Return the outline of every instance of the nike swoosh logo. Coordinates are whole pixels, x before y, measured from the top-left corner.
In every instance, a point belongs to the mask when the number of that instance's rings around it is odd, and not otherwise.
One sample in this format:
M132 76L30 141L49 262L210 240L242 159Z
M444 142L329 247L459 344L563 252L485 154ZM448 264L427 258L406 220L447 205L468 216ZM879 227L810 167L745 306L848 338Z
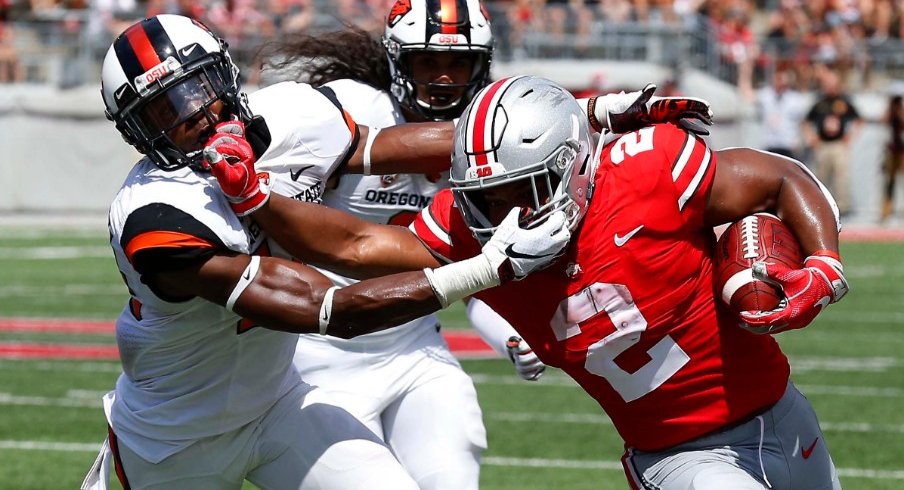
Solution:
M505 251L506 256L510 258L515 258L534 259L557 255L556 254L557 252L548 253L548 254L537 255L525 254L518 252L513 249L514 244L509 244Z
M119 90L114 93L114 98L116 99L120 99L124 94L124 93L128 87L128 85L123 85Z
M298 169L294 171L290 170L290 176L293 181L297 181L301 174L307 169L315 167L317 165L305 165L298 168Z
M247 269L246 269L243 276L243 279L246 280L246 281L251 279L251 271Z
M193 44L193 45L183 48L181 51L182 56L187 57L198 47L198 44Z
M811 455L818 441L819 437L818 436L808 448L802 449L801 456L802 454L803 459L808 459Z
M617 232L614 236L614 242L617 247L621 247L631 238L642 229L646 225L639 225L639 226L627 233L623 236L619 236Z

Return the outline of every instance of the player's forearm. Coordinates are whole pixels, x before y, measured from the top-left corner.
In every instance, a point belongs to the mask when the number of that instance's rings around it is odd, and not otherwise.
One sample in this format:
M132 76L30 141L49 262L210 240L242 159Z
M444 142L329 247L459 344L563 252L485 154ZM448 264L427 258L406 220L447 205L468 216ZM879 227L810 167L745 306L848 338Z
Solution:
M454 125L450 122L433 122L431 123L407 123L381 129L368 147L366 139L349 161L345 171L349 173L380 174L413 173L434 173L448 170L451 164L452 143L454 134Z
M453 302L480 291L500 284L499 272L486 257L480 255L471 259L433 269L396 274L367 280L342 288L333 286L328 279L314 269L297 263L273 258L253 258L231 291L201 289L202 297L223 305L256 324L270 329L298 333L319 333L348 338L398 325L436 311Z
M361 231L354 243L344 252L345 258L342 262L332 261L332 264L314 264L352 278L363 279L407 271L420 270L426 267L436 267L441 265L417 237L406 228L399 226L381 225L368 223Z
M419 271L392 275L360 282L337 290L333 296L332 315L326 333L335 337L348 338L396 326L434 312L442 308L424 272Z
M351 277L359 278L374 277L391 273L415 270L436 266L437 262L416 237L403 227L373 224L340 211L313 204L300 202L274 194L270 200L252 215L263 231L291 254L305 262Z
M329 280L310 268L274 259L266 259L233 304L227 306L252 322L265 328L295 333L322 333L321 322L324 300L329 300L328 334L347 338L391 327L417 318L440 309L440 303L423 271L398 274L361 282L344 288L336 288L328 299L326 293L333 286Z

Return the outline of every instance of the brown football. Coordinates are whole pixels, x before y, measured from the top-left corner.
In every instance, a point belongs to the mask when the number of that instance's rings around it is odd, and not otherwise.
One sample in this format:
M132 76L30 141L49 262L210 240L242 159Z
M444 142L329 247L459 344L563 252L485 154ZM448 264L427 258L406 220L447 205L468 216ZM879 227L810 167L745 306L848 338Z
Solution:
M755 261L779 262L791 268L801 268L802 262L800 246L792 231L776 216L765 213L759 213L746 217L728 226L718 240L715 261L715 277L717 294L721 294L721 298L735 312L750 310L771 310L777 306L783 297L780 289L768 283L754 278L751 267Z

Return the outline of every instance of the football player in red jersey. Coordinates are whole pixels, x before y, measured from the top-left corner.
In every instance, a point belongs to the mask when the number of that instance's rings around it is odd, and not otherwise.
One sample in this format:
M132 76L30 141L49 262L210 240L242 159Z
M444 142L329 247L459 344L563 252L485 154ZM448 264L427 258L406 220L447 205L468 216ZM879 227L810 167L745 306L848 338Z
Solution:
M757 334L805 327L825 305L841 300L847 290L838 253L838 224L834 202L817 180L795 161L746 148L713 151L696 136L670 124L657 124L624 135L594 149L585 114L569 93L551 82L529 76L499 80L481 91L464 112L456 131L451 191L442 191L410 227L441 261L459 261L473 256L515 207L522 207L521 222L535 226L563 211L574 234L564 255L550 266L524 279L476 294L513 325L546 364L562 368L599 402L626 443L624 466L631 488L762 489L832 489L841 487L812 406L789 381L789 364L772 335ZM769 265L757 269L783 288L787 301L775 311L745 313L740 321L714 295L712 254L715 242L713 227L761 210L775 213L793 229L807 258L802 269L788 270ZM303 220L285 200L273 200L254 215L260 224L291 248L293 222Z

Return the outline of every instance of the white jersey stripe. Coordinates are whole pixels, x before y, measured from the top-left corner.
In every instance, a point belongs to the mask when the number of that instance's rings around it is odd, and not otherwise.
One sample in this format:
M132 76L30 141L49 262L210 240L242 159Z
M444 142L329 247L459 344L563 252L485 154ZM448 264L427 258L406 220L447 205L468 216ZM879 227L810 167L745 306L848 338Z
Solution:
M435 220L429 209L426 209L420 213L424 222L430 231L434 236L445 244L451 247L451 237ZM414 222L409 227L413 233L418 234L414 228Z
M700 183L705 175L711 161L711 152L709 148L706 148L702 161L696 173L691 181L683 192L678 201L678 207L680 212L686 204L688 200L692 197L699 187Z
M692 154L697 142L696 138L688 136L684 147L672 171L672 176L673 182L676 182L681 173L684 169Z

